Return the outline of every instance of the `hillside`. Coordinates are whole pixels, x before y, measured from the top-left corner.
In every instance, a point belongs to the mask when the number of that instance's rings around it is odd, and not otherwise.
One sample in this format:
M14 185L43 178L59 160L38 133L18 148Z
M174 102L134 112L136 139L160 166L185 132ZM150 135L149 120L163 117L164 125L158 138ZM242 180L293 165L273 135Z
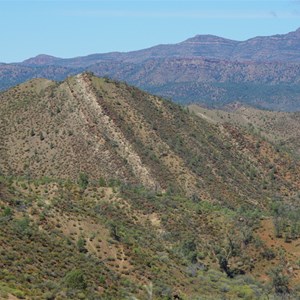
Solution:
M299 188L300 184L299 163L289 153L277 148L258 135L229 124L214 124L169 101L148 94L125 84L83 73L59 82L42 79L32 80L0 94L0 239L2 247L0 253L0 297L34 299L198 299L202 297L206 299L262 299L285 295L298 296L299 272Z
M45 175L58 178L76 178L80 172L85 172L95 179L102 177L106 179L112 178L125 180L131 183L140 183L148 187L163 191L175 186L179 191L191 194L201 191L203 197L235 202L242 196L261 203L261 193L268 195L261 180L270 172L269 165L274 159L282 170L278 177L279 189L291 184L286 178L286 174L290 172L286 161L288 157L281 156L269 145L229 126L213 127L204 120L197 120L180 107L140 91L125 84L97 78L86 73L68 79L60 83L37 79L16 87L0 95L1 139L3 146L1 150L1 169L4 174L25 175L36 177ZM249 162L258 174L254 179L247 175ZM297 179L293 177L292 183L297 189Z
M300 116L299 112L291 113L260 110L242 105L239 103L226 106L221 110L206 109L198 105L190 105L189 109L201 117L215 124L220 123L230 123L236 126L242 126L255 133L267 139L271 142L275 144L280 148L284 148L290 151L298 158L300 154Z
M118 80L125 81L153 94L169 98L181 104L199 103L208 107L220 108L224 105L237 101L260 108L282 111L300 111L299 68L300 61L299 54L299 39L300 29L286 34L264 37L257 37L244 41L234 41L210 35L199 35L176 44L160 45L145 49L125 53L117 52L98 54L92 54L87 56L64 59L46 55L39 55L19 63L0 65L0 91L30 79L40 77L55 80L62 80L69 76L86 71L93 71L97 76L108 77Z

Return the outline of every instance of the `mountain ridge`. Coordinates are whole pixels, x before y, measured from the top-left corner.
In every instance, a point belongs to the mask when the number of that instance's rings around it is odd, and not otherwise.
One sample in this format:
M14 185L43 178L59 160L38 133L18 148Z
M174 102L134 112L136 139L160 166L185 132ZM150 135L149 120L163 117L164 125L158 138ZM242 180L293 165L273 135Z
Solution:
M135 61L130 55L137 56L146 56L145 53L156 56L152 52L163 53L161 54L157 54L157 57L165 57L167 51L169 51L168 56L172 55L201 56L231 60L249 60L247 59L262 61L285 61L286 59L289 61L300 61L300 57L297 52L293 54L295 57L290 57L290 53L287 57L283 52L283 58L277 60L277 56L275 56L273 52L272 56L263 56L263 53L255 59L254 53L250 58L249 54L239 54L241 47L243 51L252 45L262 43L260 47L269 47L268 42L274 47L274 41L280 42L283 41L290 40L290 44L285 46L285 50L293 46L293 40L298 41L297 39L300 34L300 27L294 31L284 34L278 34L270 36L257 36L243 41L239 41L208 34L198 34L181 42L173 44L162 44L145 49L126 52L118 52L96 53L85 56L80 56L73 58L59 58L46 55L49 58L57 60L58 65L66 63L68 61L72 66L72 60L76 60L94 57L98 60L103 58L113 56L119 60L125 60ZM193 47L188 54L182 52L186 49L181 49L180 47L186 44L191 44L193 45L197 42L207 44L218 44L220 43L229 44L232 52L218 53L214 54L213 49L207 49L204 53L200 52L194 52ZM29 61L40 60L42 56L46 56L42 54L35 57L29 58ZM26 65L28 60L21 62L21 63ZM299 47L299 42L295 44ZM175 47L179 47L177 51ZM237 46L237 50L233 48ZM255 48L256 52L259 49Z
M241 42L221 38L210 35L199 35L190 39L203 41L201 45L185 41L175 44L155 46L147 49L124 53L116 52L89 55L80 57L65 59L42 55L26 60L22 63L0 65L0 90L4 90L10 87L30 79L38 77L54 80L63 80L67 77L86 71L91 71L97 75L127 82L153 94L170 98L177 102L184 104L198 103L211 107L221 107L229 103L237 101L260 108L287 111L293 111L300 110L299 66L300 62L300 42L299 29L291 33L266 37L257 37Z
M48 65L52 65L57 61L61 60L61 58L60 58L45 54L39 54L38 56L32 57L21 62L20 64L25 65L31 66Z

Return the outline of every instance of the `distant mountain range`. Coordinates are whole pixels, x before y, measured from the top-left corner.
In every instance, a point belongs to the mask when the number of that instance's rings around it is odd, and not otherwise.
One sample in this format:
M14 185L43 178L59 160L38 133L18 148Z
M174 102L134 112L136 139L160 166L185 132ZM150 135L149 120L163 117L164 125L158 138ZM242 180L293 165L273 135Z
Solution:
M165 58L177 58L181 57L189 58L202 57L235 61L262 61L291 62L300 61L300 28L295 31L287 34L264 37L257 37L244 41L236 41L212 35L199 35L176 44L162 45L155 46L147 49L125 53L115 52L103 54L94 54L82 57L64 59L46 55L39 55L36 57L26 60L21 64L26 65L42 66L47 65L67 66L76 67L87 67L103 61L121 61L137 63L150 59Z
M177 44L155 46L147 49L124 53L116 52L101 54L94 54L82 57L64 59L46 55L39 55L19 63L7 64L0 64L0 89L5 89L33 78L40 77L55 80L63 80L68 76L76 74L86 70L94 72L97 76L105 76L124 81L161 96L167 97L184 104L195 102L214 107L219 107L238 100L240 102L263 108L288 111L300 110L300 29L287 34L264 37L257 37L244 41L235 41L211 35L198 35Z

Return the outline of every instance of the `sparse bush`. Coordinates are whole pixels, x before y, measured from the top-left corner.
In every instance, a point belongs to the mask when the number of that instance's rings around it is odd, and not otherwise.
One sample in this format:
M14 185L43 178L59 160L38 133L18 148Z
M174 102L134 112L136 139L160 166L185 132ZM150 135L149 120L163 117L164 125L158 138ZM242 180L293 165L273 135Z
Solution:
M40 132L39 136L41 141L43 141L45 138L43 132Z
M117 225L116 225L112 223L110 225L110 233L113 239L117 241L120 241L121 239L121 237L118 231L118 229Z
M106 186L106 182L104 178L102 177L100 177L98 183L100 187L105 187Z
M30 226L30 219L28 217L24 217L24 218L16 220L15 220L14 224L14 228L16 232L17 233L23 236L31 236L32 232L32 228Z
M35 136L35 132L33 128L32 127L30 134L32 137Z
M86 242L84 238L83 237L79 237L79 238L77 242L77 247L79 252L86 253L87 251L86 247L85 249L86 243Z
M7 218L10 219L12 218L13 214L13 212L11 208L9 207L5 207L2 213L2 216Z
M86 289L87 287L87 283L86 279L82 270L78 269L75 269L67 273L64 279L64 282L67 287L73 289Z
M89 178L87 174L85 173L80 173L79 176L78 183L81 189L84 190L86 189L89 183Z
M276 295L277 294L288 294L289 292L289 278L288 276L284 274L283 269L280 265L279 267L274 268L269 271L269 274L271 278L273 287L274 287Z
M262 253L262 257L268 260L271 260L275 258L276 257L276 253L270 248L265 247L263 252Z

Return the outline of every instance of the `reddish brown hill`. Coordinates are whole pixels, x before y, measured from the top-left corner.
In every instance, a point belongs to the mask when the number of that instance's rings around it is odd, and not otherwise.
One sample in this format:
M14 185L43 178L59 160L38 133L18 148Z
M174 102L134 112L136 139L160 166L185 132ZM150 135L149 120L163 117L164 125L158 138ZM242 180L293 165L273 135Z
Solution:
M297 167L285 153L277 153L272 146L231 126L213 126L205 120L196 118L180 107L172 103L153 96L122 83L97 78L86 73L66 79L62 84L39 79L27 82L2 94L0 99L1 113L1 170L6 174L24 175L37 177L46 176L77 179L80 172L85 172L95 179L102 177L108 180L112 178L135 184L139 183L153 189L163 190L172 189L191 195L200 193L202 198L221 201L238 202L243 200L263 206L262 194L267 199L275 187L284 194L288 185L291 195L298 187ZM270 164L277 170L274 178L270 180L271 173Z

